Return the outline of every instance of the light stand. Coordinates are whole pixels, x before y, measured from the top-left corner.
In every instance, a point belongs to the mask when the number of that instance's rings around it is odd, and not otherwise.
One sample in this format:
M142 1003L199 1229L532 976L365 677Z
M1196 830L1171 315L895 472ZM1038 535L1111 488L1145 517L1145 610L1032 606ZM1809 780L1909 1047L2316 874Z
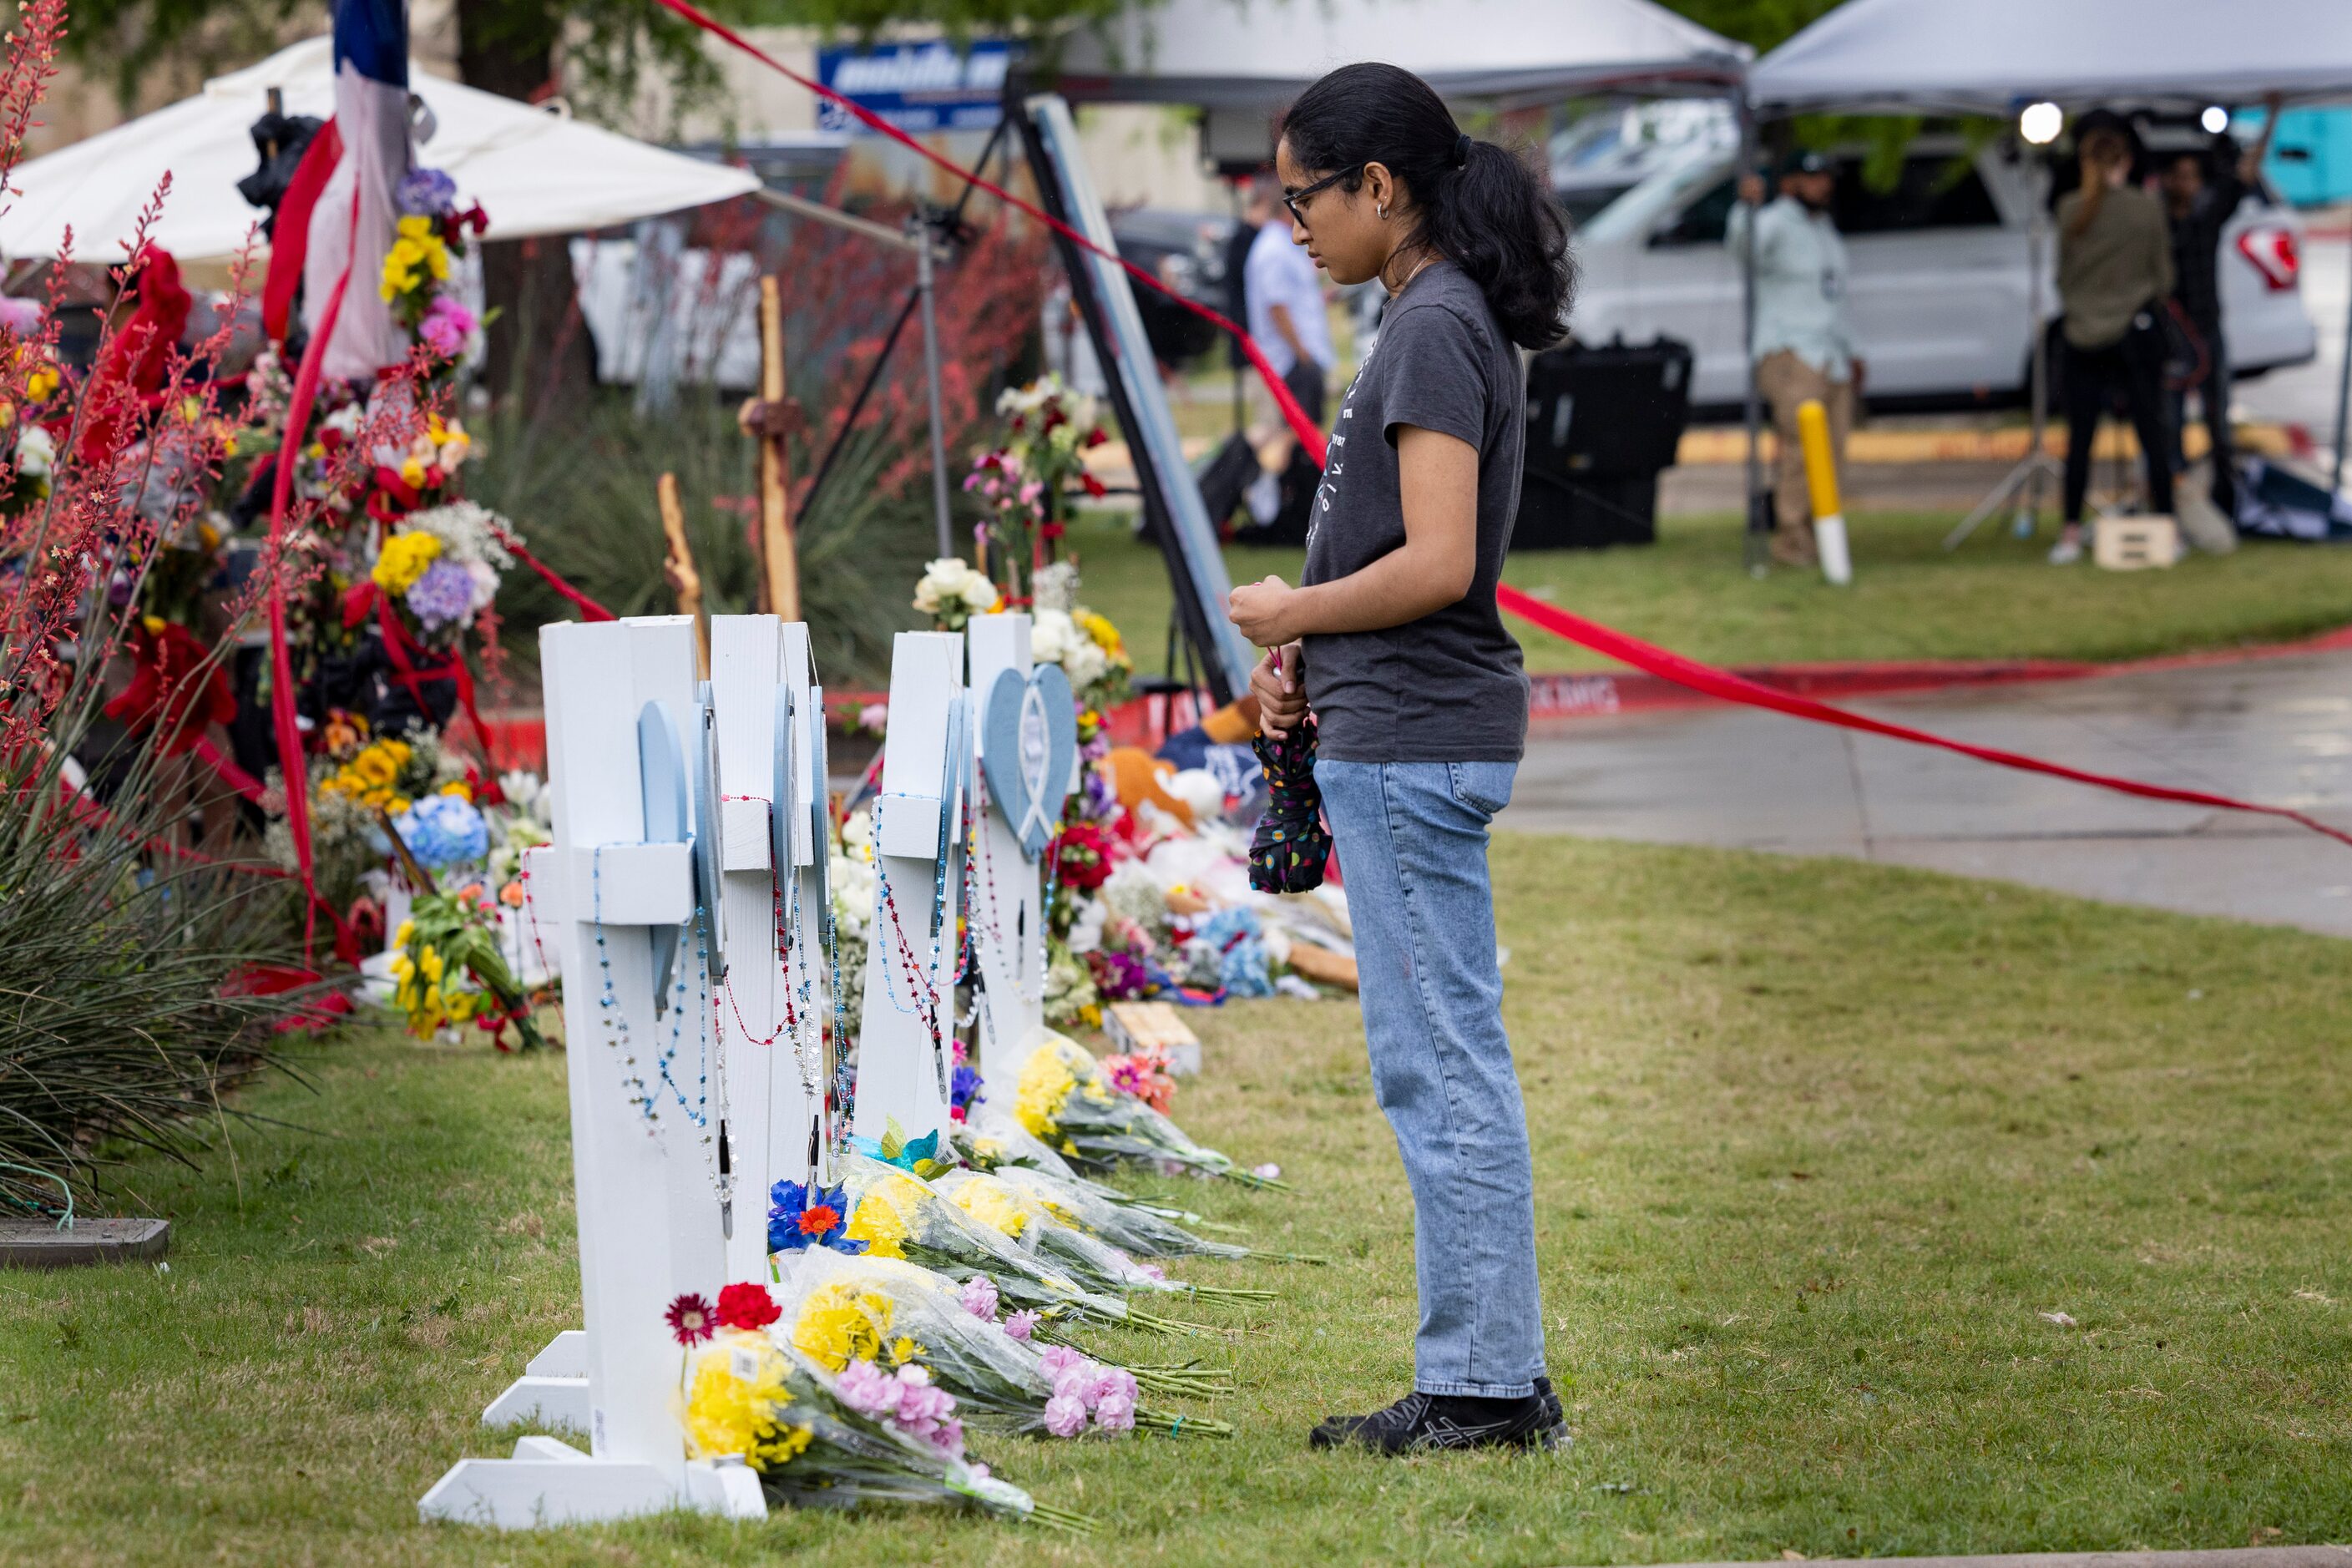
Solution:
M935 254L946 237L936 233L943 219L951 226L952 216L925 212L908 221L908 236L915 243L922 328L937 551L941 559L954 555L940 385L940 348L934 300Z
M2045 477L2063 473L2062 466L2046 453L2048 384L2048 334L2043 318L2044 258L2049 235L2049 214L2042 184L2048 170L2044 163L2033 179L2028 228L2030 356L2030 445L2028 453L1943 541L1945 551L1956 550L1986 520L2022 489L2014 526L2017 536L2023 539L2033 534ZM2044 137L2028 143L2038 148L2052 138Z

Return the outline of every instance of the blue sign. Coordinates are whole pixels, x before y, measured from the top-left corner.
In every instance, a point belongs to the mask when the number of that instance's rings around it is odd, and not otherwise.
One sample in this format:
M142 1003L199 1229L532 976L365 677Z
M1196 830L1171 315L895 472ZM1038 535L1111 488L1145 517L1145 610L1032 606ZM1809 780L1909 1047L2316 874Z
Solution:
M817 56L819 77L823 84L908 133L993 129L1001 116L1001 96L1012 59L1011 46L1004 40L974 39L962 48L946 40L884 46L872 49L824 48ZM818 123L822 130L877 134L838 104L820 100Z

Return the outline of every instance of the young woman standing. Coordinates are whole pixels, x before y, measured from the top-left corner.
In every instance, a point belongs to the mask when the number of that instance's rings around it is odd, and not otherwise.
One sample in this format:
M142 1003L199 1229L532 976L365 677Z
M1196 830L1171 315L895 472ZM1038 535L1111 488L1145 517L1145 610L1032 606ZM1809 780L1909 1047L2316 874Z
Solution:
M1517 645L1500 622L1495 593L1519 499L1525 384L1516 346L1540 347L1560 336L1574 280L1563 218L1529 167L1510 151L1465 136L1431 87L1402 68L1367 63L1332 71L1304 93L1284 119L1276 162L1298 241L1338 283L1380 279L1391 297L1376 342L1342 400L1314 511L1302 586L1270 578L1233 591L1232 620L1266 656L1252 679L1265 728L1278 733L1315 717L1320 750L1316 773L1347 879L1374 1090L1396 1133L1415 1204L1420 1315L1413 1390L1384 1411L1322 1422L1310 1441L1400 1453L1433 1448L1557 1446L1565 1431L1544 1370L1528 1133L1505 1028L1486 852L1488 822L1508 800L1527 725L1527 689Z

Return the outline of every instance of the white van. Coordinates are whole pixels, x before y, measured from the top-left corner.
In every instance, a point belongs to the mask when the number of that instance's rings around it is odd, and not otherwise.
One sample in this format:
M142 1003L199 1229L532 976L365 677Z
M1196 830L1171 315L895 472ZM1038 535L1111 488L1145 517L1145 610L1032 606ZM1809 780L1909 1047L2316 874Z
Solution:
M2030 374L2027 221L2034 185L2027 165L1991 147L1969 153L1957 138L1921 136L1907 149L1895 186L1882 195L1864 184L1860 153L1832 154L1838 176L1832 213L1851 251L1850 310L1867 370L1866 395L1875 407L1949 407L2022 402ZM1584 342L1675 337L1695 349L1693 403L1717 410L1739 404L1746 392L1738 259L1724 245L1725 222L1733 201L1737 148L1727 132L1683 142L1580 227L1575 247L1583 273L1570 324ZM2229 355L2239 378L2312 359L2316 337L2300 294L2301 222L2265 191L2244 201L2225 232L2220 281ZM2045 243L2044 314L2056 316L2053 235Z

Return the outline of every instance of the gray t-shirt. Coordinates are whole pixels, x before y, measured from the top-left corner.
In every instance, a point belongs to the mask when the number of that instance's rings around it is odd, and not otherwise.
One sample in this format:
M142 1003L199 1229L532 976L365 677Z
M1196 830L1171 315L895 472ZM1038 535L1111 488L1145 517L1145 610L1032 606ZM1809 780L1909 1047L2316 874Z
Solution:
M1524 380L1517 354L1475 283L1450 261L1428 265L1389 304L1378 337L1341 402L1308 534L1304 584L1324 584L1356 573L1405 543L1396 443L1398 426L1419 426L1463 439L1479 451L1475 575L1464 599L1413 622L1377 632L1307 637L1303 650L1306 690L1318 722L1318 753L1347 762L1517 761L1523 751L1528 700L1519 646L1501 623L1495 595L1520 498L1524 434Z

